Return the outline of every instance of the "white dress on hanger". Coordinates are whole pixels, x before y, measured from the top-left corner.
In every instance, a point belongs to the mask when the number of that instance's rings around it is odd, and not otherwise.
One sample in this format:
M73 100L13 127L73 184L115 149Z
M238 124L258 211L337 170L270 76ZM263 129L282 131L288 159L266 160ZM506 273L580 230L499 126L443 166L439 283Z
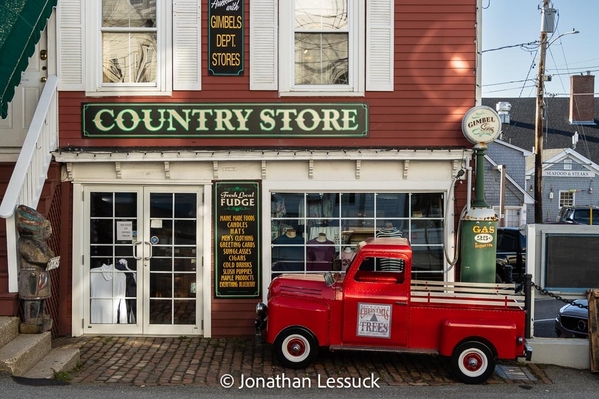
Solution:
M126 286L126 278L125 273L115 270L114 266L104 264L99 268L92 269L90 273L90 294L91 298L90 311L90 319L91 323L104 323L111 324L120 323L127 324L127 312L125 296Z

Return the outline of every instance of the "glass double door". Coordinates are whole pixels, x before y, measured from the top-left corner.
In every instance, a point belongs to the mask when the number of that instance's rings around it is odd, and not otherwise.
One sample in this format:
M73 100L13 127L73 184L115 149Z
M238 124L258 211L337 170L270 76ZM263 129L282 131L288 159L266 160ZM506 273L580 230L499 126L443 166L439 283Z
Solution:
M85 292L85 333L114 334L183 335L202 334L202 278L201 217L200 213L202 196L199 188L147 187L107 188L87 187L84 192L85 214L84 220L85 244L84 260Z

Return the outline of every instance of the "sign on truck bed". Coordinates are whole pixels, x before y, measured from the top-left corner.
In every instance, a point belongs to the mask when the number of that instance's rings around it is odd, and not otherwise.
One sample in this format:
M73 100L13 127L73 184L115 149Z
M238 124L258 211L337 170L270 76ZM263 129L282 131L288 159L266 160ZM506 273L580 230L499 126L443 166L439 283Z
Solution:
M481 383L493 373L496 359L530 358L532 353L525 342L525 312L521 297L515 294L513 284L497 284L419 281L411 281L412 252L408 240L403 238L377 238L369 240L358 252L345 274L304 275L290 274L276 277L270 285L268 304L258 303L256 324L258 332L265 330L265 341L273 345L278 358L286 368L304 368L316 358L320 347L327 347L331 350L366 350L436 354L451 357L452 369L458 379L466 383Z

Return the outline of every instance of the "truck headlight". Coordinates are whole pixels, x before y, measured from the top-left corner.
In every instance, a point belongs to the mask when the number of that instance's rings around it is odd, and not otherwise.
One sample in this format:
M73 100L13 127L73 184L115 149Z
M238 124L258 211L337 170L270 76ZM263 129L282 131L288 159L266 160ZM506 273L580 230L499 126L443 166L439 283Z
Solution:
M257 316L261 318L265 318L267 314L267 309L268 311L267 305L264 303L261 302L256 305L256 312Z

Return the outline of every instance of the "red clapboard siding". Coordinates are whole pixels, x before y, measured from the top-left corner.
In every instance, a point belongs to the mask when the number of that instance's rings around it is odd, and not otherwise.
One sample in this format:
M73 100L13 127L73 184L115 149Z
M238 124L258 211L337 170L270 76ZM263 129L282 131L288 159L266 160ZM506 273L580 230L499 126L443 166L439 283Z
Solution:
M364 97L331 97L323 100L331 103L363 102L369 105L369 134L366 138L336 139L288 139L284 138L260 139L234 139L237 147L347 147L399 147L403 148L458 147L469 146L461 133L461 118L475 103L476 71L475 48L476 0L395 0L395 92L367 92ZM219 103L244 102L299 103L322 102L323 98L305 97L280 98L277 91L249 91L249 82L249 1L246 0L245 55L245 76L237 77L207 76L207 24L203 24L202 36L204 47L202 57L203 71L202 92L175 92L170 98L154 97L128 97L86 98L83 92L60 92L60 147L182 147L206 148L231 147L231 139L198 138L182 139L90 139L81 136L81 102L166 102ZM203 19L207 21L207 8L203 7Z

